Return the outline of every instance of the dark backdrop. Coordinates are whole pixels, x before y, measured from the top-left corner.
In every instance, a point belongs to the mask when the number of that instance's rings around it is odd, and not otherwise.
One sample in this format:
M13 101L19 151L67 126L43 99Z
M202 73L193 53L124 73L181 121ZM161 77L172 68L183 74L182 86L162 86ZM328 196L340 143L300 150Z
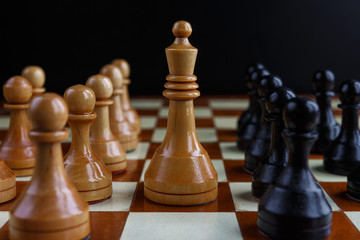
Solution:
M252 61L262 61L270 71L280 76L286 85L298 93L308 93L312 91L311 78L315 69L328 68L334 71L338 83L348 78L360 78L360 1L305 0L301 1L285 0L281 1L267 0L232 1L164 1L163 3L127 1L100 1L93 3L80 4L75 1L51 1L46 5L30 1L25 2L2 1L0 21L1 29L1 67L0 76L3 83L10 77L20 73L22 68L28 65L40 65L45 69L47 76L46 87L48 91L54 91L62 94L68 86L79 83L84 83L89 76L98 72L101 66L116 58L125 58L130 62L132 83L130 87L131 94L150 94L161 95L165 78L168 73L164 49L171 44L174 39L171 30L173 23L177 20L187 20L192 24L193 32L189 39L192 44L199 49L195 71L202 94L241 94L246 92L243 79L246 65Z

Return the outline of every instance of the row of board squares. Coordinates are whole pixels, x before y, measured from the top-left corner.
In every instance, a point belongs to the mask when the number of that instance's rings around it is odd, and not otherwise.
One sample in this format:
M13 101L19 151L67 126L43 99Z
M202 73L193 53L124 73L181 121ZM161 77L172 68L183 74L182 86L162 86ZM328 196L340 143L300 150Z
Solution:
M166 100L158 98L140 98L132 100L132 104L138 111L141 116L142 124L139 147L127 155L128 163L128 168L126 172L113 178L113 195L111 199L94 205L90 205L93 239L167 239L263 239L256 227L257 206L258 202L251 195L251 176L243 171L244 159L244 154L236 149L236 124L238 117L247 106L247 99L237 97L224 99L201 97L195 101L195 111L197 131L199 139L208 152L217 171L219 183L219 195L216 201L202 206L188 207L174 207L159 205L148 201L143 194L143 180L145 172L153 153L160 144L166 131L167 113L168 108ZM360 204L347 198L346 193L346 178L329 174L323 170L321 156L312 154L309 164L314 175L323 188L334 213L331 239L353 239L360 238ZM13 202L0 205L0 222L3 226L0 230L0 239L7 230L8 212ZM17 178L18 193L20 193L31 177ZM0 118L0 129L6 131L8 124L8 116ZM64 150L69 147L70 138L64 145Z

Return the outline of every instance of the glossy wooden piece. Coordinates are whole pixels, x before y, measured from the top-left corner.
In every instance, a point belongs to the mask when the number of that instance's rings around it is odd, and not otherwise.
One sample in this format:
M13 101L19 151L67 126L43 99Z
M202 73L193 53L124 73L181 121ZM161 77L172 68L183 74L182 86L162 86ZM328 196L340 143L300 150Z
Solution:
M266 100L266 105L267 113L265 117L271 124L271 136L270 149L266 157L262 159L255 170L253 174L252 181L252 195L257 198L260 199L267 189L269 185L274 183L282 172L286 165L288 161L288 150L281 134L284 128L282 116L283 109L288 101L295 98L295 94L292 90L282 87L275 90Z
M22 70L21 75L25 78L31 83L32 87L32 98L39 95L40 94L45 92L45 88L43 87L45 83L45 73L43 69L39 66L32 65L26 67Z
M90 234L90 227L88 205L83 199L67 176L64 170L61 142L67 139L68 135L68 131L64 129L68 115L68 109L66 104L62 98L58 95L53 93L46 93L39 96L35 97L31 103L29 113L34 129L30 131L30 135L37 145L37 149L35 170L31 181L14 204L10 212L9 229L10 239L43 240L83 239Z
M333 90L335 83L335 77L333 73L329 70L321 70L315 72L312 80L315 93L316 100L320 108L320 120L317 129L319 136L313 146L311 151L312 153L323 154L331 143L336 139L340 132L340 125L336 122L331 105L331 99L335 94Z
M132 107L130 103L130 99L128 91L128 85L132 82L129 78L130 74L130 66L128 62L124 59L115 59L112 61L112 65L113 64L119 68L124 78L122 87L123 91L121 104L125 115L128 120L132 125L133 127L137 132L139 135L141 132L141 120L136 110Z
M249 106L247 110L239 117L237 124L237 148L243 151L249 147L253 138L254 138L258 131L260 127L261 123L261 109L260 104L258 100L258 95L257 90L259 79L263 76L269 74L263 65L259 63L255 64L250 64L247 69L245 79L246 85L248 89L249 102Z
M95 104L95 94L92 89L80 84L68 88L64 94L64 99L68 105L69 109L69 113L68 122L71 128L72 138L70 149L64 158L65 170L69 178L86 202L93 203L98 202L110 198L112 193L112 175L110 171L103 162L93 151L90 145L89 136L90 126L96 117L96 113L93 111Z
M113 92L111 98L113 104L109 106L110 127L112 132L119 140L121 144L125 151L135 150L138 145L138 134L136 130L131 123L126 117L124 113L125 112L122 107L123 98L122 97L124 93L123 82L123 78L121 72L117 66L109 64L103 67L100 71L100 73L109 78L112 82L113 88Z
M36 148L35 144L28 138L29 126L28 122L27 111L32 94L32 87L28 80L20 76L15 76L11 78L4 84L3 89L4 96L7 102L3 107L10 110L10 123L8 131L5 138L0 147L0 156L11 169L15 172L16 176L27 176L32 174L34 169Z
M97 116L90 128L90 143L92 148L95 153L105 164L112 173L114 175L122 172L126 170L127 162L126 157L126 153L117 137L113 134L110 128L109 113L109 106L114 103L110 98L113 92L113 88L111 80L107 77L98 73L97 75L92 76L87 80L86 85L91 88L95 92L96 100L94 111L96 112Z
M266 192L260 200L257 223L260 231L267 235L272 239L308 239L317 240L324 239L330 235L332 219L332 210L319 183L316 182L309 168L308 161L311 148L317 137L317 133L314 129L318 122L319 118L319 106L312 100L304 98L296 98L289 101L284 110L283 115L285 126L283 133L289 153L289 160L287 166L274 184L270 185Z
M188 22L182 21L177 21L173 27L173 32L176 37L175 41L170 47L166 48L166 53L170 74L166 78L168 82L164 85L167 89L162 94L170 100L167 127L166 135L161 145L155 152L148 168L145 174L144 183L144 193L146 198L158 203L172 205L192 205L203 204L212 201L217 197L218 189L217 174L214 168L207 152L202 146L199 141L196 133L193 100L201 94L196 90L198 86L195 82L197 78L193 74L197 53L197 49L189 43L188 38L192 31L191 26Z
M341 102L339 106L342 110L342 121L340 133L336 139L329 145L327 150L324 153L324 169L335 174L347 176L348 175L360 166L360 136L358 124L359 118L358 112L360 108L360 81L356 80L347 80L342 82L339 89L339 98Z
M2 159L0 159L0 203L2 203L8 201L12 199L16 196L16 176L14 172L8 167Z
M271 125L270 121L267 121L265 117L267 114L265 103L266 100L273 91L278 88L282 87L282 82L280 78L274 75L266 75L259 79L258 91L259 99L260 104L262 112L262 121L259 129L251 143L249 147L245 151L245 162L244 169L248 172L252 174L258 165L261 160L265 158L268 153L270 148L271 132Z

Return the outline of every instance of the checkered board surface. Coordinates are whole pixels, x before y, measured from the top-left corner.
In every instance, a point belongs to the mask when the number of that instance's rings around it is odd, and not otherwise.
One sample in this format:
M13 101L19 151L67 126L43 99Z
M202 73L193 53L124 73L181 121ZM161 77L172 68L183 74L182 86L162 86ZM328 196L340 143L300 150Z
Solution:
M251 196L251 176L243 170L244 160L244 153L239 151L236 147L236 125L238 117L248 105L246 97L227 96L221 97L202 96L195 100L195 110L197 133L200 141L209 154L218 174L219 190L218 197L215 201L201 206L181 207L158 205L144 198L144 173L154 152L162 141L166 130L168 103L166 98L144 97L132 98L132 106L137 109L142 121L142 131L138 148L127 155L128 167L125 173L113 177L113 194L111 199L90 206L92 239L122 240L137 239L204 239L208 240L217 239L268 239L259 233L256 224L258 202ZM333 210L332 234L328 239L360 239L360 202L351 201L346 195L346 177L333 175L325 172L322 166L322 155L312 155L309 164L314 176L323 188L326 196ZM0 204L0 239L8 239L8 227L9 211L15 200L13 200L6 203ZM0 121L0 138L4 137L9 123L8 116L1 116ZM30 177L17 177L17 196L28 183ZM338 100L333 101L334 111L339 121L341 120L341 110L335 110ZM70 145L70 139L62 145L65 153Z

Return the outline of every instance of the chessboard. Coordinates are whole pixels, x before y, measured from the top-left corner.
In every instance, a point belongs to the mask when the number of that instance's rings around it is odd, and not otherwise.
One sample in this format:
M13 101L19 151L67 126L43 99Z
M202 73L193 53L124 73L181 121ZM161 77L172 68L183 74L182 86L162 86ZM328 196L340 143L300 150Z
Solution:
M249 106L246 96L201 96L194 101L195 107L196 124L198 137L204 148L208 151L218 175L218 198L214 201L205 205L186 207L180 207L160 205L147 200L144 196L144 175L154 151L159 147L166 132L168 105L168 100L161 97L132 97L131 105L137 110L141 117L141 127L140 142L137 149L127 154L128 164L126 172L113 177L113 193L112 198L102 202L90 205L91 229L92 239L122 240L137 239L228 239L268 239L259 232L256 226L258 202L251 194L251 176L243 170L244 160L244 153L238 150L236 146L236 128L238 116ZM360 239L360 203L349 199L346 194L346 177L333 175L323 170L322 155L311 155L309 163L313 175L322 187L333 211L331 239ZM8 227L9 211L16 199L0 204L0 239L8 239ZM0 120L0 139L5 136L9 123L9 117L3 111ZM17 177L17 196L19 196L32 177ZM338 100L334 99L332 104L337 121L341 122L341 110L337 108ZM64 154L69 149L71 137L63 145Z

